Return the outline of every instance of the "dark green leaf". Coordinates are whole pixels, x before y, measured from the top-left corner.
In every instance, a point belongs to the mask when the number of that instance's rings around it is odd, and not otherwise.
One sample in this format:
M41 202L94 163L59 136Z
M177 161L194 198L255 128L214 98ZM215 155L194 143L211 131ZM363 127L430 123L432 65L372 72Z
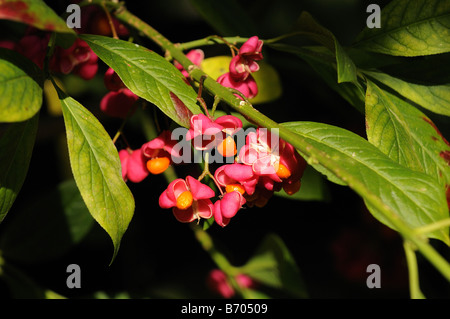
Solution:
M326 174L340 179L344 182L351 179L353 188L355 179L364 186L364 190L359 193L365 200L371 213L382 222L394 229L396 228L375 208L366 200L365 196L375 197L393 210L397 216L411 227L420 227L449 217L445 193L444 189L435 179L423 173L415 171L395 162L363 138L344 129L325 124L309 122L290 122L282 125L306 140L310 145L326 154L329 161L339 164L339 168L332 172L322 167L316 159L309 157L308 162L315 168ZM441 230L429 234L430 237L440 239L449 244L449 236L447 231Z
M26 176L31 158L33 148L35 140L38 124L38 113L32 118L23 122L8 124L5 132L0 135L0 222L3 220L13 204L21 188Z
M283 290L298 298L307 298L306 288L299 270L293 257L284 243L276 234L269 234L263 241L255 253L245 265L239 268L240 271L261 283L268 286Z
M298 21L298 27L300 31L305 33L305 35L324 46L334 53L337 67L337 83L350 82L357 84L356 68L353 62L339 43L333 34L333 33L316 22L308 12L303 12Z
M336 71L334 66L326 59L319 58L319 56L326 56L325 48L321 47L309 47L307 49L309 54L305 54L305 51L301 51L297 54L308 63L323 79L328 86L339 94L349 103L362 113L364 109L364 92L361 85L347 82L339 83L336 82Z
M43 80L42 71L32 62L16 52L0 47L0 122L17 122L26 120L30 118L38 112L42 104L42 94Z
M381 12L381 28L366 28L357 38L356 46L367 50L395 56L418 56L442 53L450 51L450 2L447 0L394 0L387 5Z
M45 290L35 282L35 281L22 271L12 266L6 262L3 266L0 261L0 268L1 274L0 279L6 283L9 289L9 298L20 299L45 299Z
M80 37L86 41L95 53L107 64L115 70L124 83L132 92L141 97L154 104L163 112L181 126L189 127L189 123L190 115L199 113L200 109L197 103L197 94L190 85L187 84L182 74L170 63L158 54L136 44L124 41L106 37L93 35L84 35Z
M57 88L58 94L61 100L64 119L66 128L70 162L75 180L85 203L94 219L101 225L111 238L114 246L113 260L119 249L121 239L131 221L135 208L133 195L122 178L121 171L121 165L117 150L107 132L94 116L77 101L67 96Z
M252 36L256 34L256 29L250 18L236 0L190 0L190 2L202 17L206 21L222 36L233 36L237 35L246 36Z
M0 247L4 257L9 261L31 263L49 261L60 257L76 244L81 241L90 229L93 224L93 220L88 210L74 181L70 180L61 184L55 189L35 202L31 203L24 210L17 212L14 219L7 223L1 238Z
M339 94L359 111L362 113L364 112L364 91L359 83L355 85L349 82L337 83L336 76L336 64L334 54L328 49L321 46L308 46L300 47L278 43L268 44L268 45L277 50L294 54L308 63L322 78L328 86Z
M2 0L0 3L0 19L6 19L20 22L43 30L59 32L74 33L72 29L68 28L66 22L59 17L56 13L41 0Z

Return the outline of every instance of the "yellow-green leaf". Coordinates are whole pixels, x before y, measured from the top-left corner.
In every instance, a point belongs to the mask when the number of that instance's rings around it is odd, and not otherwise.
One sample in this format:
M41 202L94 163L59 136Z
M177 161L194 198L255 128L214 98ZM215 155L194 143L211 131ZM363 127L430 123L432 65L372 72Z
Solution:
M450 51L450 1L446 0L394 0L387 5L381 12L381 28L365 28L358 37L355 46L371 51L397 56L421 56L442 53Z
M126 230L133 216L135 207L133 195L122 178L121 171L121 165L117 150L110 137L101 124L88 110L75 100L67 95L57 88L61 102L66 130L70 161L74 177L83 199L92 216L111 237L114 247L113 260L118 251L122 237Z
M42 104L42 96L43 78L41 70L31 61L16 52L6 49L0 47L0 122L18 122L27 120L34 116L39 110Z
M178 124L187 127L191 124L189 122L191 114L196 114L200 112L200 108L197 104L197 94L190 85L186 83L184 76L170 63L158 54L143 47L126 41L95 35L83 35L82 39L86 41L99 58L115 70L124 83L133 93L146 100L154 104L163 112Z
M366 106L366 128L368 140L388 156L399 163L418 171L427 173L441 183L444 188L450 184L450 169L449 162L443 154L450 153L450 146L442 136L433 122L424 114L418 109L394 95L388 92L383 90L371 81L367 81Z

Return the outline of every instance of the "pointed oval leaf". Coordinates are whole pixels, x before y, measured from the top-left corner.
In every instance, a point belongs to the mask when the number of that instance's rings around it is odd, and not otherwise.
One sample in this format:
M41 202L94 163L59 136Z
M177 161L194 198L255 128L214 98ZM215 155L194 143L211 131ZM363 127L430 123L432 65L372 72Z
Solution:
M114 247L113 260L119 249L121 239L131 221L135 208L133 195L122 178L121 171L121 165L117 150L108 134L100 123L90 112L74 99L64 94L58 87L58 96L60 96L66 130L70 161L74 177L82 197L92 216L111 237Z
M181 126L189 127L189 119L191 114L196 114L200 112L200 108L197 104L197 94L190 85L186 83L184 76L170 63L156 53L136 44L124 41L106 37L93 35L82 35L81 38L86 41L95 53L109 66L114 69L127 87L135 94L154 104L163 112Z
M413 106L392 94L383 90L371 81L367 81L366 107L367 139L384 153L394 160L412 169L419 171L424 172L433 177L445 187L450 184L450 170L449 161L443 154L450 154L450 145L443 137L431 120L419 110Z
M418 56L442 53L450 51L450 2L447 0L394 0L387 5L381 12L381 28L365 28L358 37L355 46L371 51L397 56Z
M395 162L363 138L344 129L325 124L309 122L290 122L282 125L305 139L309 144L327 154L328 160L339 163L340 169L337 173L341 179L345 180L350 177L358 180L363 184L365 189L389 207L406 223L413 228L423 226L449 217L448 209L444 190L435 179L423 173L415 171ZM450 244L448 231L442 229L427 235L430 237L439 239ZM394 229L396 228L376 209L372 205L368 205L369 210L377 219ZM314 161L309 161L314 165Z
M66 22L59 17L56 13L41 0L2 0L0 3L0 19L6 19L15 21L30 25L39 29L44 30L71 33L75 32L67 26Z
M337 83L350 82L357 84L356 66L340 44L332 32L327 29L314 20L314 19L309 13L305 11L301 15L298 21L298 26L301 32L305 32L305 35L329 49L335 55L337 72Z
M82 198L74 180L69 180L60 184L53 190L38 199L28 204L24 210L14 212L14 218L6 224L0 240L0 247L2 254L8 261L29 263L46 262L59 258L77 243L81 241L91 228L94 222Z
M17 195L21 188L26 176L31 158L33 148L35 140L38 124L38 113L34 117L26 121L17 123L11 123L3 134L0 134L0 223L3 220L16 199Z
M43 79L41 70L32 62L16 52L0 47L0 122L13 122L24 121L29 119L37 113L42 105Z
M314 47L302 48L299 50L293 50L292 52L297 54L300 58L304 60L319 74L329 87L339 94L359 111L363 114L364 106L364 92L361 86L350 82L338 83L336 80L336 70L333 62L330 62L331 53L324 47Z

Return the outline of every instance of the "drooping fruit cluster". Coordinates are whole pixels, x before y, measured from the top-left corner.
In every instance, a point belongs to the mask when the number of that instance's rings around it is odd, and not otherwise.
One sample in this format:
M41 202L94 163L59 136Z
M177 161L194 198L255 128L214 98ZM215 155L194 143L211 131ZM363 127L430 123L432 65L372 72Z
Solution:
M201 182L204 174L198 179L188 175L185 179L178 178L172 181L160 196L159 205L163 208L171 208L176 219L182 222L187 222L214 217L215 222L224 228L244 205L263 207L274 193L283 189L288 194L295 194L300 188L302 175L306 165L305 161L290 144L279 138L275 131L259 128L252 130L244 137L245 144L238 148L233 137L245 133L240 119L232 115L225 115L214 119L202 114L196 114L191 117L189 130L185 131L184 141L190 141L194 149L209 154L215 149L223 158L232 156L233 161L219 166L212 175L209 171L209 165L205 165L206 172L212 178L220 194L216 197L216 192L209 186ZM150 174L160 174L172 164L182 162L186 164L191 158L186 156L185 152L181 155L182 150L186 151L186 145L172 139L171 131L163 131L158 137L144 144L137 150L121 150L119 153L122 164L122 174L124 179L139 183ZM205 162L210 158L205 156ZM221 164L228 161L222 160Z
M171 209L176 219L181 222L189 222L212 218L222 227L228 225L230 221L244 205L251 207L263 207L274 193L283 189L289 196L300 190L301 180L306 163L293 146L280 138L275 130L270 130L261 127L244 132L242 121L237 116L225 115L215 118L206 112L190 116L189 129L184 131L183 140L179 142L174 136L181 136L165 130L156 138L144 144L137 150L126 149L119 152L122 165L122 177L132 182L140 182L150 174L161 174L171 165L182 163L194 163L188 153L193 149L203 154L205 164L203 173L197 178L190 176L173 180L159 197L159 204L162 208ZM261 49L263 44L255 35L245 42L230 62L229 71L217 79L219 83L240 91L247 99L257 94L256 83L251 74L259 69L257 62L262 59ZM119 92L126 89L112 69L105 76L105 85L113 92ZM193 63L199 65L204 56L202 50L192 50L187 54ZM214 183L216 190L201 182L207 174ZM213 173L209 171L209 163L223 163ZM175 66L187 77L188 73L175 61ZM129 107L122 110L121 117L129 111ZM101 108L108 113L110 105L105 103L109 107Z

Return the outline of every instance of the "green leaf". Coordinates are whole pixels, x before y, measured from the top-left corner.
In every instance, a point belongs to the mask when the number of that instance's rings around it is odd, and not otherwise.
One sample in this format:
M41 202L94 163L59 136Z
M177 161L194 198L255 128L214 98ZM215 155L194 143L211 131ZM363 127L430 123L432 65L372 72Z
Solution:
M163 112L181 126L189 127L189 120L192 113L195 114L200 113L200 108L197 104L197 94L190 85L187 84L183 75L170 63L156 53L136 44L124 41L106 37L94 35L82 35L81 38L86 41L95 53L109 66L114 69L124 83L132 92L141 97L154 104Z
M395 161L417 171L424 172L433 177L443 185L450 185L450 170L449 161L444 154L450 154L450 146L437 129L431 120L415 107L384 90L367 80L366 109L367 137L370 142Z
M27 121L9 124L3 134L0 134L0 223L3 220L13 204L22 186L26 176L30 162L38 125L38 114Z
M322 46L305 46L301 47L279 43L269 43L268 45L272 48L277 50L294 54L308 63L322 78L328 86L339 94L359 111L363 114L364 108L364 91L361 85L357 82L358 84L348 82L338 83L336 79L336 63L334 54L328 49Z
M16 52L4 48L0 48L0 97L0 122L16 122L28 120L38 112L42 104L43 80L42 71L31 61Z
M66 22L59 17L56 13L41 0L4 0L0 2L0 19L7 19L23 23L37 28L42 30L60 32L75 33L72 29L68 28Z
M306 288L299 270L293 257L281 238L274 234L268 234L255 253L247 263L239 268L240 272L247 275L261 283L270 287L281 289L289 293L298 298L307 298Z
M337 83L350 82L357 84L356 66L336 39L332 32L325 28L315 21L311 15L307 12L303 12L298 21L298 27L300 31L313 40L321 44L334 53L336 61L337 73Z
M57 88L61 102L66 130L70 161L74 177L82 197L92 216L111 237L114 247L113 260L118 252L121 239L131 221L135 207L133 195L122 178L121 171L121 165L117 150L107 132L94 116L78 102Z
M390 87L401 95L426 109L438 114L450 116L450 84L440 85L422 85L410 83L391 76L385 73L364 71L365 74Z
M421 56L442 53L450 51L450 2L447 0L394 0L387 5L381 12L381 28L364 29L357 38L356 47L362 48L367 50L395 56Z
M31 203L23 210L16 213L14 219L7 223L1 237L0 244L0 249L3 255L8 261L29 263L44 262L50 261L60 257L76 244L81 241L91 228L93 224L93 220L73 179L62 183L46 195Z
M373 145L361 137L344 129L325 124L309 122L290 122L282 125L306 140L311 146L326 154L327 160L339 167L334 168L332 172L322 167L321 171L327 174L332 174L344 182L351 181L353 189L357 180L364 188L364 192L358 185L358 192L363 198L372 214L379 220L395 230L395 226L366 199L370 197L371 201L381 202L388 206L397 216L391 218L399 218L412 228L423 226L449 217L445 193L441 185L433 178L423 173L412 170L394 161L384 154ZM427 235L430 237L439 239L450 244L448 232L444 230L439 230ZM315 168L320 169L321 165L316 159L309 157L308 162Z

